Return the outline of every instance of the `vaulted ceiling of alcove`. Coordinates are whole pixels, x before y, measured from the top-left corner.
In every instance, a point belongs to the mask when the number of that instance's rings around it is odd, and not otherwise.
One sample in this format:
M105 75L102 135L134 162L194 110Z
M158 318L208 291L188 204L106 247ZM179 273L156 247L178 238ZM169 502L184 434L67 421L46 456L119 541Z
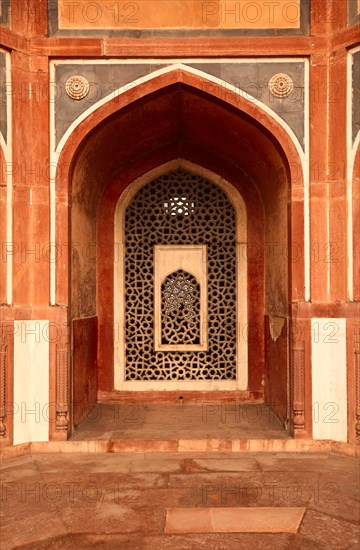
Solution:
M258 187L265 203L280 192L284 192L286 179L286 169L278 143L268 135L265 129L237 109L229 107L226 103L211 97L206 93L181 84L174 84L137 101L108 118L87 136L74 160L72 182L72 198L79 208L88 212L95 212L100 195L108 181L145 155L156 154L164 148L172 147L178 157L190 157L197 153L204 159L211 159L212 165L224 162L231 163L237 167L242 176Z

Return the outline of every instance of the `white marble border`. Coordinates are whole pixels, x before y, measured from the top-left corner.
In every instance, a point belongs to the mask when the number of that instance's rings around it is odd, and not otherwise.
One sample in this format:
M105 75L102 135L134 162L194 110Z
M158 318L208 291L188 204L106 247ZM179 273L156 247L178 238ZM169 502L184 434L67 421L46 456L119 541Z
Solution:
M353 95L353 83L352 74L353 58L354 54L360 51L360 45L348 51L347 58L347 105L346 124L347 146L347 260L347 282L348 294L347 298L350 302L354 300L353 283L354 283L353 264L354 243L353 242L353 178L355 158L360 141L360 133L359 131L353 143L352 130L352 117Z
M3 150L6 164L6 248L10 250L13 246L13 214L12 210L13 194L13 182L12 127L12 89L11 66L11 58L10 53L5 50L0 49L0 52L5 55L6 89L7 97L7 140L5 141L4 136L0 132L0 144ZM13 263L13 254L6 254L6 283L7 287L6 294L6 301L7 305L12 305L12 285Z

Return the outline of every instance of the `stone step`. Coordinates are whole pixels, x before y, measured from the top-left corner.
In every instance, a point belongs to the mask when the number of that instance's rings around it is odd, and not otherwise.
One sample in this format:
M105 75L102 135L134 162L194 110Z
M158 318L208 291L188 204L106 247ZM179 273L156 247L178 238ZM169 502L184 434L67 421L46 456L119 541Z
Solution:
M94 439L83 441L63 441L35 442L1 448L0 455L2 459L34 453L162 453L206 453L210 452L235 453L257 452L280 453L299 453L303 452L316 453L327 453L331 452L351 456L360 456L360 446L346 443L327 440L317 440L305 439L301 440L289 439L233 439L229 440L211 439L111 439Z

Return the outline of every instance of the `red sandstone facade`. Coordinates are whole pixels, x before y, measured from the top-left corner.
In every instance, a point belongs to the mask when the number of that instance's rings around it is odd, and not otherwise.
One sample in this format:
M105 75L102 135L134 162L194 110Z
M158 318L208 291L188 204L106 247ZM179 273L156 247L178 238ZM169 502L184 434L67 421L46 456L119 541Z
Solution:
M245 202L247 214L247 322L248 389L207 393L190 390L189 398L267 402L295 438L338 439L355 445L360 434L360 239L359 75L359 7L356 2L313 0L301 4L301 15L284 29L284 19L261 20L262 28L221 11L226 3L202 3L208 17L216 12L219 19L206 26L203 11L185 16L185 31L166 18L157 26L145 17L122 28L117 24L113 33L92 10L70 23L43 0L13 0L2 5L1 50L4 81L2 115L0 211L1 251L1 347L0 438L3 446L26 442L26 432L14 433L41 401L41 424L51 440L66 440L96 401L151 399L155 392L115 392L114 381L114 217L117 202L131 182L179 158L221 177L237 189ZM268 84L273 74L289 74L299 99L286 101L272 94ZM90 81L90 94L85 105L67 95L65 84L76 74ZM45 384L29 393L21 385L21 378L30 387L39 372ZM178 398L174 395L156 392L156 399ZM37 440L36 432L29 430L29 440ZM80 259L75 262L74 251L80 251ZM48 401L42 401L46 389Z

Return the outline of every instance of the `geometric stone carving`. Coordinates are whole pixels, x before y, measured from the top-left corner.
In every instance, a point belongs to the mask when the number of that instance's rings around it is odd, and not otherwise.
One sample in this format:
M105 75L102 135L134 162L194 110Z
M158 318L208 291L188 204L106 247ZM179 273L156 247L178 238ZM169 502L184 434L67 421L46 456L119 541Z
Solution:
M210 380L236 380L237 325L236 294L237 285L236 236L235 209L225 193L221 188L202 177L182 169L177 169L155 179L142 187L126 207L125 222L124 272L125 276L125 344L126 356L125 381ZM174 349L161 349L161 323L154 340L154 309L157 318L161 317L161 299L155 304L156 296L161 296L161 285L166 277L180 269L193 275L200 285L200 312L201 322L199 343L174 344ZM168 267L160 270L154 264L154 250L158 248L174 247L173 262L167 263L168 251L158 260ZM191 259L193 249L199 249L198 258ZM207 315L202 318L205 305L202 300L206 301ZM204 274L206 287L202 279Z
M289 96L293 91L294 85L292 78L288 75L284 73L276 73L270 80L268 85L271 93L274 97L279 98L285 98Z
M5 331L1 331L0 336L0 438L4 438L6 435L6 373L7 351L7 343L5 333Z
M360 350L358 349L356 350L355 351L355 363L356 383L356 436L360 438Z
M161 287L161 304L162 308L161 327L162 335L161 344L200 344L200 286L195 277L183 270L179 270L167 276Z
M207 285L206 246L202 245L167 245L154 246L154 351L207 351Z
M68 406L68 350L66 344L65 345L57 346L56 369L57 380L56 387L56 424L55 422L56 431L67 431L68 427L68 418L67 420Z
M305 425L305 417L304 413L305 401L305 394L304 387L305 389L304 370L304 348L293 348L292 352L293 374L293 424L294 430L304 429Z
M84 99L88 94L90 89L90 85L88 81L84 76L76 75L69 78L65 84L65 88L66 92L70 98L78 101Z

